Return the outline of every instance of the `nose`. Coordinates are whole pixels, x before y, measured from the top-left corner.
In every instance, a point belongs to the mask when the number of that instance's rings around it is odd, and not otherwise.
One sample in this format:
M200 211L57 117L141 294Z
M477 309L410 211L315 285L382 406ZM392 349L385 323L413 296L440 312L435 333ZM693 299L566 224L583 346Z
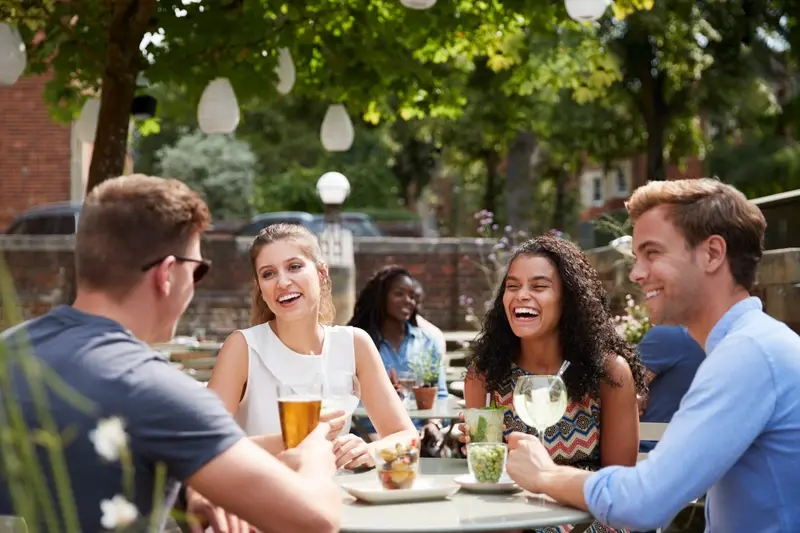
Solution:
M291 284L291 280L287 272L281 269L278 273L278 278L277 282L278 286L282 288L287 287Z
M629 275L629 279L634 283L642 285L646 277L646 270L639 260L636 260L633 266Z

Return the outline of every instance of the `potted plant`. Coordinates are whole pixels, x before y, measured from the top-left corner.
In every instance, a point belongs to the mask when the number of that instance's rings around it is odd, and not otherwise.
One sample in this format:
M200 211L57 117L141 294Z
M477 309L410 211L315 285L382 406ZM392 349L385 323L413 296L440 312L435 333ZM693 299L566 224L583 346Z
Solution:
M433 352L428 350L419 353L419 354L409 361L409 367L416 377L418 385L412 389L418 409L423 410L432 408L435 402L438 388L439 370L438 358L434 357Z

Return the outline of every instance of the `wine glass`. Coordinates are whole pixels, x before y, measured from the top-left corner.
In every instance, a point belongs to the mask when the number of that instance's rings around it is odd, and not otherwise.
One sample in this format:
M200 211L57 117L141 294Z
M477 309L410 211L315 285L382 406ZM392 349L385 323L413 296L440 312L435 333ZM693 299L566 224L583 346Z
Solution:
M544 446L544 433L547 428L556 425L564 415L567 407L567 394L566 387L562 379L557 375L529 375L520 377L516 383L513 396L513 404L517 414L525 424L536 429L541 442Z
M406 406L410 405L412 397L413 388L417 385L417 379L415 374L410 371L397 371L396 376L397 382L403 390L403 401Z
M335 371L327 374L325 385L323 389L322 412L324 413L339 410L345 411L347 420L339 435L344 435L350 432L353 413L360 403L361 393L360 383L357 377L354 373L346 371Z

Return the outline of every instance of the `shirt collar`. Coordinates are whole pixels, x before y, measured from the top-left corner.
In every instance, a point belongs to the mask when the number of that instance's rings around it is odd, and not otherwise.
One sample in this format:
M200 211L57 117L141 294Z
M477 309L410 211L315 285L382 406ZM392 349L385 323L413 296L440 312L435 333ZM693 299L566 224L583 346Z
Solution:
M751 311L763 311L763 306L761 300L757 297L751 296L737 303L730 308L715 325L712 329L706 341L706 354L710 354L715 348L730 331L735 322L745 314Z

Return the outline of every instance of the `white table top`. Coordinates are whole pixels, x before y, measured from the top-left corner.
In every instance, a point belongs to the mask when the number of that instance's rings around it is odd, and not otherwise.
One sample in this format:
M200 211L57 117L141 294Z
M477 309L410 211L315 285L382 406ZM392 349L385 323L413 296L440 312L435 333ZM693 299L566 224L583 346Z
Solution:
M495 532L591 522L592 518L588 513L556 504L552 500L523 491L516 494L474 494L460 490L449 499L416 503L388 504L369 504L359 502L343 490L344 498L341 533L428 533ZM420 465L420 473L425 476L434 476L451 479L457 475L467 473L466 459L434 459L422 458ZM374 479L378 476L373 470L359 474L340 474L337 478L339 484Z
M451 420L459 418L459 414L465 409L461 399L452 395L447 398L437 398L432 409L426 410L408 409L409 416L413 419L446 419ZM359 407L353 413L354 418L367 418L368 416L364 407Z

